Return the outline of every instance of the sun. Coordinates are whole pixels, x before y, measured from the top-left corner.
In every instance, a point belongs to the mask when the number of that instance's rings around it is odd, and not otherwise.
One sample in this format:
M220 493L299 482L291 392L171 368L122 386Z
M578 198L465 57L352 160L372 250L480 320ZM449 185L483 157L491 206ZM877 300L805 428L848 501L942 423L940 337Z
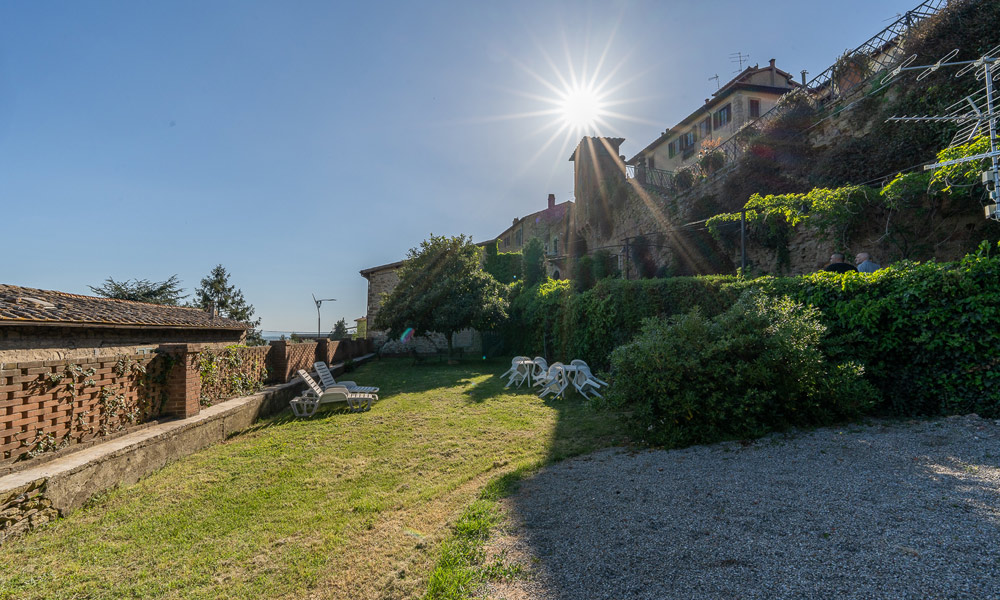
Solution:
M558 105L559 115L564 125L575 133L588 133L594 131L606 115L605 106L601 93L595 87L578 85L567 89L560 94Z

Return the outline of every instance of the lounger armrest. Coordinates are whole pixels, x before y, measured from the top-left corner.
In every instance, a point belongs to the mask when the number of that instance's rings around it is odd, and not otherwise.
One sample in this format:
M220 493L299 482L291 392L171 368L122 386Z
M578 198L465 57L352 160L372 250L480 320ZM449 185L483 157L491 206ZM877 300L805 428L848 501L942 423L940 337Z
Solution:
M338 380L335 385L350 387L357 387L357 385L354 381L350 381Z

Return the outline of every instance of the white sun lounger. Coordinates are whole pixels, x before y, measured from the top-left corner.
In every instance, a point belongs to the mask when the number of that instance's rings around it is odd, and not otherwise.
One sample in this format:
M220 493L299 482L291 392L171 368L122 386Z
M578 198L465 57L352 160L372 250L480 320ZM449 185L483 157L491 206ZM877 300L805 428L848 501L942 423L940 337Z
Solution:
M367 399L367 409L370 410L373 397L372 394L352 392L343 386L333 386L323 390L305 371L300 369L297 373L306 382L308 389L300 396L290 401L290 406L295 416L300 417L309 417L315 414L321 404L340 402L346 402L352 411L361 410L361 402Z
M380 388L371 386L358 386L354 381L343 381L337 382L325 362L320 361L313 364L314 368L318 375L323 389L329 388L333 386L341 386L346 387L349 391L357 393L365 393L374 395L377 402L379 389Z

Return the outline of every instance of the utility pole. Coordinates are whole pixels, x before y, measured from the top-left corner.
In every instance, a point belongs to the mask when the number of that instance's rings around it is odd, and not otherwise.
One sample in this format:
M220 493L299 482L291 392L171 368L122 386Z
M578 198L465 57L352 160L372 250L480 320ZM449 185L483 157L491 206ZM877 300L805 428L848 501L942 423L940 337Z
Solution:
M327 299L317 299L313 293L312 297L317 309L317 338L322 337L321 330L321 322L320 309L322 302L327 301L336 301L336 299L329 298Z

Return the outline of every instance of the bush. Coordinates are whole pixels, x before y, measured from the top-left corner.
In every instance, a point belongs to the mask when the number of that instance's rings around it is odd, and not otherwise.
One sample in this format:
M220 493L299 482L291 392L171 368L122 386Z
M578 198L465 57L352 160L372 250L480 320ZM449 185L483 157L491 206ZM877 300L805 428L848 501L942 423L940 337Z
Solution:
M795 278L764 278L753 283L771 294L784 293L820 309L830 334L825 343L827 353L836 358L851 358L865 363L870 381L881 390L884 400L880 413L911 416L977 413L992 418L1000 416L1000 257L991 256L987 244L958 263L900 263L872 274L851 274L840 276L824 273Z
M595 370L607 369L613 349L629 342L639 333L644 318L681 315L699 306L703 319L725 313L746 290L757 289L776 299L787 295L800 304L816 307L828 333L821 340L821 351L834 363L854 361L864 365L866 380L878 387L882 401L875 411L881 414L912 416L977 413L990 418L1000 417L1000 256L991 256L988 245L957 263L899 263L872 274L851 273L840 275L824 272L798 277L764 277L748 281L727 276L687 277L637 281L602 279L585 293L572 293L567 282L551 282L535 287L517 286L503 335L509 351L515 354L541 354L552 360L585 359Z
M873 403L875 390L862 379L863 370L857 363L830 366L819 347L824 330L818 311L783 297L776 299L759 292L748 292L727 312L711 319L698 310L670 320L658 318L644 320L641 334L632 342L615 350L611 358L614 382L605 401L612 408L624 414L635 436L655 444L675 447L739 438L752 438L789 427L822 425L863 414Z

